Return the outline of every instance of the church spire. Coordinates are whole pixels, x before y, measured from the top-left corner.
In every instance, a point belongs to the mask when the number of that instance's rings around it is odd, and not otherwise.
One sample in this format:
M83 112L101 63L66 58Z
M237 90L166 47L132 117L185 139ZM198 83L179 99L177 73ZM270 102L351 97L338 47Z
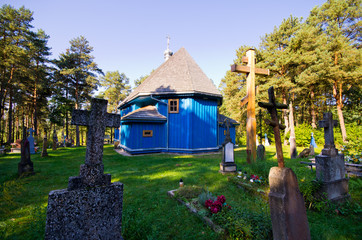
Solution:
M165 37L167 38L167 48L164 52L164 58L166 62L173 54L173 53L169 48L169 42L170 38L169 36Z

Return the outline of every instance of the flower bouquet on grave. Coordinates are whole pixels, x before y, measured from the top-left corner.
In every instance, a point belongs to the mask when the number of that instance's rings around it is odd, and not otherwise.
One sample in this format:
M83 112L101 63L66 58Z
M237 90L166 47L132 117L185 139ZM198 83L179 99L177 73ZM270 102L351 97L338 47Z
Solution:
M206 200L204 204L204 206L208 209L209 209L212 214L215 214L221 211L222 211L223 208L231 209L231 206L226 203L226 200L224 195L220 195L222 196L218 196L216 200L214 201L211 199Z

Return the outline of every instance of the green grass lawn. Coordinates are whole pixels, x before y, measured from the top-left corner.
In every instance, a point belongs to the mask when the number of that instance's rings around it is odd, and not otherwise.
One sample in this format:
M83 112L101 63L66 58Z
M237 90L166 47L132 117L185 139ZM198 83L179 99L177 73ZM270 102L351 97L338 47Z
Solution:
M218 173L221 154L195 155L180 155L158 154L127 157L117 154L109 144L104 147L104 157L105 173L111 173L113 182L118 181L124 184L122 235L126 239L221 239L225 237L215 233L198 218L187 211L185 207L167 196L167 191L178 188L180 177L186 185L197 185L205 188L217 195L225 195L228 204L260 213L266 218L270 218L268 203L260 197L255 196L237 187L227 180L227 176ZM32 155L36 174L25 178L17 178L17 166L20 159L20 154L9 154L5 156L0 156L0 239L42 239L44 235L48 194L51 190L67 188L68 178L79 174L79 166L84 162L85 154L85 147L77 148L61 148L55 151L49 150L49 156L42 158L40 154ZM350 179L350 193L354 203L353 207L340 208L339 214L333 211L320 212L313 210L307 210L312 239L361 239L361 212L353 211L357 204L361 205L362 185L362 179ZM236 149L235 157L238 168L267 178L270 167L277 165L274 146L266 147L268 160L250 165L246 164L245 148ZM294 170L300 183L309 182L315 178L315 173L299 163L300 159L291 160L286 158L286 166ZM284 156L288 156L287 148Z

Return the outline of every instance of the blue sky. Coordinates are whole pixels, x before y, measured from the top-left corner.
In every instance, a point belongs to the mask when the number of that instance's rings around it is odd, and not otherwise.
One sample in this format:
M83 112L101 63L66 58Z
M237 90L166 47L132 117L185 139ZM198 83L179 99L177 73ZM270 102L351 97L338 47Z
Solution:
M274 27L280 25L283 19L293 16L306 18L313 7L324 4L325 0L238 0L181 0L105 0L101 1L89 0L16 0L6 1L0 0L0 4L9 4L17 8L23 6L34 12L34 19L32 23L35 29L42 28L50 37L48 44L52 49L53 58L56 58L70 46L69 41L81 35L85 36L94 49L93 54L95 61L104 72L117 70L126 74L132 84L135 79L148 74L163 63L163 53L167 46L166 35L170 36L170 49L175 52L182 47L186 49L202 69L208 77L212 79L217 87L235 58L235 52L241 45L259 46L261 37L273 31Z

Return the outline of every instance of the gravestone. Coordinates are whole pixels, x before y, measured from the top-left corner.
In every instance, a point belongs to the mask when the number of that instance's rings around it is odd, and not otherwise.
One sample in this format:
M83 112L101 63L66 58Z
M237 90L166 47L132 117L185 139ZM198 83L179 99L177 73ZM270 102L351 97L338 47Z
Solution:
M33 132L36 132L31 128L30 127L28 131L29 133L29 137L27 138L29 142L30 152L30 154L35 154L35 150L34 141Z
M41 157L45 157L48 156L47 149L47 144L48 146L47 139L47 132L45 129L44 131L43 145L42 150Z
M45 237L47 239L123 239L121 235L122 205L123 199L123 184L118 182L111 183L111 175L103 173L104 167L102 162L103 152L103 141L106 127L118 127L120 124L120 114L107 114L107 100L99 99L92 99L90 111L74 110L72 116L72 124L88 127L86 154L85 159L85 164L80 165L80 175L69 178L68 188L61 190L54 190L49 193Z
M303 198L298 186L298 182L295 173L289 168L284 167L284 162L282 148L282 144L280 136L280 128L285 128L278 122L277 109L286 109L288 105L276 103L274 93L273 87L268 89L269 103L258 102L259 106L267 109L271 116L271 120L266 120L267 124L273 127L278 161L278 167L274 167L270 169L269 178L270 189L269 198L269 203L271 215L273 232L273 239L283 240L298 239L310 239L310 234L306 210Z
M268 141L267 133L265 133L265 143L264 141L265 146L270 146L269 139Z
M338 150L335 148L333 131L333 127L337 125L337 121L333 119L332 113L327 112L323 114L323 120L319 122L319 127L324 127L324 132L325 144L320 155L315 156L316 170L316 179L322 182L321 193L326 193L328 199L334 202L340 202L350 197L348 193L348 179L345 178L345 172L344 154L338 154Z
M231 66L231 72L243 73L247 73L247 94L241 101L241 107L247 103L247 123L246 127L247 135L247 163L255 162L257 157L256 152L256 129L255 106L255 74L262 75L269 75L269 69L264 69L256 68L255 65L256 64L255 51L254 49L250 49L246 52L246 56L242 57L242 62L247 64L246 66L240 65L235 65L237 64Z
M33 163L31 160L30 153L30 149L29 142L26 136L27 134L26 127L23 127L23 138L21 142L21 160L18 164L18 172L19 176L23 175L24 174L34 174Z
M57 150L57 140L58 142L56 131L54 128L53 133L53 137L52 150Z
M220 168L219 172L224 173L232 173L236 172L237 168L237 167L234 160L234 145L230 136L230 121L229 119L225 119L224 124L225 124L227 129L226 132L226 136L223 144L222 145L222 161L220 164Z
M265 148L263 144L262 146L262 113L260 109L259 111L259 115L258 113L259 121L259 132L260 144L258 144L257 149L257 160L261 160L261 161L265 159Z

